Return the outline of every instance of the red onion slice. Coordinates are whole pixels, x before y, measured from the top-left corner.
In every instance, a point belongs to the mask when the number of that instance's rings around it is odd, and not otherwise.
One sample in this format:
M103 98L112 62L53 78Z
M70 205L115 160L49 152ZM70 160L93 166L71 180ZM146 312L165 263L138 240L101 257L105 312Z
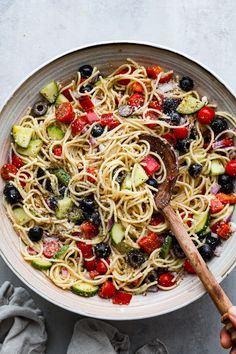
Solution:
M221 187L219 184L216 183L212 185L211 190L210 190L212 194L217 194Z

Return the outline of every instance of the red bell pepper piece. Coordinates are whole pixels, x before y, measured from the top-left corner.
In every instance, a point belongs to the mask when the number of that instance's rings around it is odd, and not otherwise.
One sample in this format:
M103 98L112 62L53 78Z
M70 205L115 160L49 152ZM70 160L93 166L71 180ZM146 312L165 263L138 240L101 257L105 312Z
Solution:
M93 279L97 276L100 275L98 274L100 273L95 270L91 271L89 273L90 278Z
M195 274L196 273L193 267L188 259L186 259L184 263L184 268L187 272L191 274Z
M180 127L173 129L173 132L176 138L179 139L184 139L188 137L189 132L188 128L184 127Z
M99 118L95 112L91 111L92 112L88 112L86 116L86 118L89 125L90 123L90 125L99 120Z
M74 119L71 125L71 128L73 135L76 135L81 132L87 123L86 117L82 116L83 117L79 117L75 119Z
M232 230L229 224L225 222L224 222L222 223L221 223L217 229L217 235L222 238L226 240L231 236L232 232Z
M216 198L223 204L236 204L236 195L230 194L218 193L217 195L216 193Z
M73 99L70 93L70 90L72 90L71 86L70 88L67 88L65 89L61 92L70 102L74 100Z
M82 96L78 98L79 103L83 110L87 112L89 112L93 110L94 106L94 105L89 96L85 95L86 96Z
M104 261L100 259L97 263L96 270L99 274L106 274L107 270L108 270L107 265L103 262ZM109 265L110 264L110 260L108 259L106 259L106 261Z
M132 91L135 92L139 93L143 93L144 89L142 85L138 82L134 82L132 86Z
M96 174L96 169L93 167L88 167L86 171L88 172L86 173L88 173L95 176ZM92 183L95 183L96 181L96 179L90 176L87 176L87 180Z
M149 233L138 241L138 243L140 247L145 253L150 254L156 249L161 247L161 242L158 237L158 235L154 232L149 232Z
M113 304L124 305L128 305L130 302L132 298L132 294L123 292L121 291L117 291L115 295L113 296L112 301Z
M224 207L224 206L221 202L221 201L216 198L215 198L211 200L210 204L210 208L211 214L214 214L220 212Z
M81 241L78 241L76 244L77 246L81 251L84 258L91 258L93 255L93 250L92 245L87 244Z
M103 283L99 291L98 295L103 298L112 298L115 294L117 290L116 289L113 283L111 282L113 281L106 280L105 283Z
M96 270L97 262L97 260L95 259L91 260L85 260L83 264L86 270L88 271L92 271Z
M158 279L158 284L164 287L170 287L174 285L175 283L175 281L173 281L174 277L174 275L170 273L164 273L160 275Z
M153 155L147 155L141 162L141 164L146 172L149 176L153 175L158 169L159 171L160 165L154 157L151 156Z
M150 111L149 111L145 113L145 120L158 120L158 114L154 112ZM151 129L156 127L157 125L157 123L150 123L146 125Z
M13 176L12 178L11 174L14 175L17 173L17 167L15 165L11 164L6 164L2 166L1 171L1 176L4 180L8 181L13 180Z
M166 139L171 145L176 146L177 142L177 140L174 134L169 132L170 133L165 133L167 134L162 135L162 138Z
M157 100L154 100L150 102L148 106L150 108L155 109L159 111L162 111L162 103Z

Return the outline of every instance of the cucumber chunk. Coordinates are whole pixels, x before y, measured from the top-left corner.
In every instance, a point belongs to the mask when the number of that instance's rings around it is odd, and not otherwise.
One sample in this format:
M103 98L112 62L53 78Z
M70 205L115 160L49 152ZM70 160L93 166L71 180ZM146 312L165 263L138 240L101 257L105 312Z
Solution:
M71 287L71 291L77 295L85 297L91 297L97 294L99 287L85 282L81 282L81 283L74 285Z
M48 136L53 140L62 140L65 134L58 126L52 125L47 128L47 130Z
M22 207L18 207L13 209L14 216L17 224L22 225L23 225L30 221L31 219L31 217L27 214L26 213Z
M62 259L69 247L69 245L65 245L63 246L62 246L60 250L55 254L54 258L58 259Z
M41 149L42 145L43 145L43 141L39 139L34 139L32 140L31 140L27 148L18 147L17 150L21 155L32 157L36 157Z
M136 163L134 166L133 171L133 178L134 186L137 187L139 186L148 180L149 177L148 176L143 168L140 164Z
M70 101L61 93L57 96L57 98L55 102L56 107L57 106L61 104L61 103L68 102Z
M235 207L234 205L230 205L228 208L227 212L223 215L223 219L228 221L230 220L235 208Z
M71 177L64 169L60 168L56 169L51 170L51 173L54 174L63 185L68 186L69 182L71 178Z
M32 135L34 131L32 128L30 128L14 125L12 129L12 132L15 143L19 146L23 148L27 148L29 144L32 137Z
M168 235L165 239L163 244L162 245L160 252L160 257L162 258L166 258L170 251L170 249L172 245L172 237Z
M122 224L120 223L114 223L113 227L112 225L111 234L112 240L115 244L119 244L123 239L125 235L125 230Z
M123 241L119 242L121 243L115 244L114 243L114 247L122 254L126 254L132 250L134 249Z
M127 175L122 183L121 188L122 189L132 190L132 180L131 175Z
M199 100L191 95L188 95L184 97L182 101L178 106L176 110L178 113L183 114L192 114L200 110L205 104L205 103Z
M56 213L55 213L57 218L60 219L62 219L66 217L68 212L73 208L73 203L72 199L68 197L64 197L63 199L59 199L57 203Z
M201 232L201 231L197 233L198 236L200 240L202 240L207 237L211 235L211 230L209 226L207 226L207 228Z
M199 215L194 215L193 218L195 221L195 233L198 234L198 233L201 234L206 230L209 224L210 213L211 212L207 211L203 213L202 213Z
M57 83L54 81L52 81L49 83L44 87L40 90L40 94L45 98L51 103L54 103L58 95L59 91L59 89Z
M220 175L224 173L225 171L225 169L223 165L220 160L212 160L211 162L211 166L210 171L211 169L211 175L214 176Z
M31 263L31 265L35 268L39 270L46 270L50 268L51 268L52 264L53 263L47 260L39 259L37 260L33 260Z

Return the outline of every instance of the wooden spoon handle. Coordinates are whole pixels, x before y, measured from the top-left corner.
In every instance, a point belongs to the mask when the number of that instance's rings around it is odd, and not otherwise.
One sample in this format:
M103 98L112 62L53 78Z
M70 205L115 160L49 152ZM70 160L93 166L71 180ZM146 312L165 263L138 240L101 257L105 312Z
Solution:
M230 300L222 288L217 281L212 273L207 266L187 232L183 224L170 205L167 205L162 211L166 217L169 222L171 230L172 230L185 254L190 261L196 273L200 279L219 311L222 316L222 322L226 324L226 328L231 335L232 341L236 342L236 330L230 321L228 315L228 311L232 304Z

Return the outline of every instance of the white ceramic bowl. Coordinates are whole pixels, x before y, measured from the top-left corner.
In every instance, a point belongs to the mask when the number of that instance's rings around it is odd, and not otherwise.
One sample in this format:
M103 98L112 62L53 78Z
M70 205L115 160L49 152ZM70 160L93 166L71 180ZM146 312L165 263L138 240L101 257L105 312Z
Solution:
M42 66L21 83L6 103L0 115L0 164L2 165L7 159L9 147L11 127L19 119L26 109L30 105L36 100L40 88L52 79L63 80L72 76L82 64L89 63L98 67L102 73L106 74L129 58L133 59L144 65L158 64L166 68L172 69L181 75L188 75L193 78L197 89L201 94L209 97L210 101L217 102L219 108L234 113L236 112L236 103L234 95L218 77L197 62L183 55L165 48L155 46L151 44L118 42L97 44L87 47L76 49L57 58ZM114 305L109 301L101 299L97 296L92 298L83 298L75 295L69 291L63 291L54 285L40 272L32 268L28 263L23 260L19 251L18 240L10 222L7 217L2 203L0 203L1 230L0 239L1 255L11 269L26 285L49 301L67 310L84 315L98 318L116 320L127 320L145 318L156 316L178 309L196 300L206 292L196 276L186 276L179 286L173 290L165 292L151 293L146 296L135 296L129 306ZM234 268L236 257L236 243L233 236L225 243L221 257L215 258L208 264L219 282ZM3 182L0 178L0 190L3 190Z

